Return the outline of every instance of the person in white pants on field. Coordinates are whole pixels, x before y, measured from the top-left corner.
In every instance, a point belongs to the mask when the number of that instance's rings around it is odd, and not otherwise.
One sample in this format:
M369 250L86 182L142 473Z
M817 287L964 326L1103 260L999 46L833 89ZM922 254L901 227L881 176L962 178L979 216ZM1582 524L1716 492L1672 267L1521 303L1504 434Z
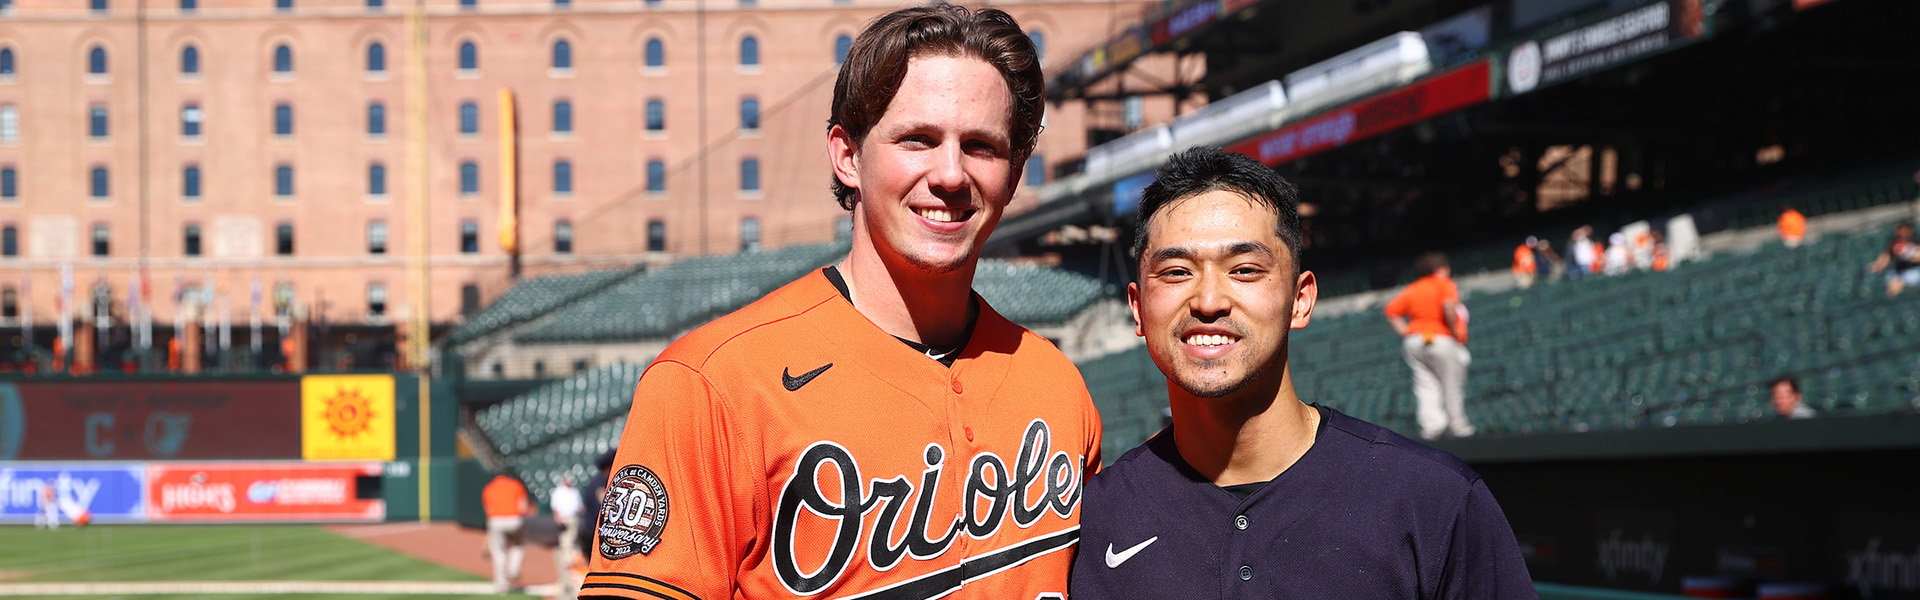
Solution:
M1422 439L1433 440L1448 432L1457 437L1472 436L1475 431L1464 411L1464 391L1470 355L1466 349L1466 315L1444 254L1435 252L1421 257L1417 266L1423 275L1390 301L1385 310L1387 319L1402 342L1406 360L1412 371L1412 386L1417 404L1416 414Z
M35 527L57 530L60 523L60 516L55 486L51 482L44 484L39 494L39 510L35 518Z
M497 593L506 593L518 582L524 557L524 535L525 517L532 512L525 486L518 480L503 473L498 475L483 488L483 506L487 515L487 547L493 567L493 583Z

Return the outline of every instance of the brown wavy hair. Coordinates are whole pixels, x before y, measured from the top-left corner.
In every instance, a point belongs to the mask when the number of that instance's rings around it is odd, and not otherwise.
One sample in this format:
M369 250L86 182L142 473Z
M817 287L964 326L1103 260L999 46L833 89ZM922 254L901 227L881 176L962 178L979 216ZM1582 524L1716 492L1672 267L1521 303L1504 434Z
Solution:
M952 4L938 3L898 10L875 18L853 42L837 76L829 127L838 126L846 130L856 145L861 144L898 92L912 57L933 55L976 58L991 64L1002 76L1012 95L1013 112L1009 117L1014 166L1018 169L1032 153L1044 113L1044 78L1034 44L1010 15L996 8L973 10ZM843 183L836 175L832 179L832 189L841 207L851 212L855 204L856 189Z

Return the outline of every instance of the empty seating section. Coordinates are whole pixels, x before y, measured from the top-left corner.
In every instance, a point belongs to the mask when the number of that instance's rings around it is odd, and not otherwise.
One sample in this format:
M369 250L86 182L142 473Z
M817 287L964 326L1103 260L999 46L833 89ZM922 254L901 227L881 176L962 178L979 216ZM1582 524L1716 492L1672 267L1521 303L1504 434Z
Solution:
M517 284L483 310L468 319L465 324L452 334L449 341L456 345L471 341L514 324L527 321L570 301L592 294L638 273L640 269L636 268L551 276L533 279Z
M1022 265L999 260L987 259L980 262L974 278L974 289L997 311L1010 320L1025 325L1055 324L1068 320L1090 304L1107 294L1106 287L1093 278L1063 270L1039 265Z
M625 414L644 366L624 363L601 367L537 388L526 394L491 407L476 415L476 422L501 453L512 456L537 448L593 425Z
M1792 250L1774 243L1752 254L1719 256L1662 273L1636 273L1469 297L1473 358L1469 376L1468 413L1483 434L1500 435L1746 422L1771 417L1769 381L1784 374L1798 378L1808 404L1823 413L1865 413L1920 408L1920 302L1911 291L1897 299L1886 299L1882 275L1866 273L1866 266L1885 245L1890 226L1865 233L1829 235ZM1291 362L1296 386L1304 400L1326 404L1405 433L1415 431L1409 373L1398 344L1377 306L1353 314L1317 319L1307 329L1293 332ZM1108 447L1126 448L1142 440L1141 424L1158 421L1165 402L1164 381L1155 370L1142 375L1125 370L1154 370L1143 347L1080 365L1106 421Z
M687 259L624 282L588 300L566 307L546 320L515 336L514 341L522 343L571 343L633 341L671 337L744 305L808 272L844 257L848 247L843 243L793 247L779 250Z
M546 505L548 493L558 484L563 475L569 475L578 486L591 481L596 469L593 462L596 457L617 447L626 421L624 409L619 415L534 450L508 456L508 465L526 484L530 493L542 507Z

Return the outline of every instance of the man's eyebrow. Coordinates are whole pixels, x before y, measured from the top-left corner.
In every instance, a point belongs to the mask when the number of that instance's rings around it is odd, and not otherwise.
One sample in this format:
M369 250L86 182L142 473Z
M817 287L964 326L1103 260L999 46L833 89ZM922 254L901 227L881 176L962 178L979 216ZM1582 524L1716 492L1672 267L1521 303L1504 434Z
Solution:
M1256 241L1241 241L1228 243L1222 246L1222 256L1229 257L1248 255L1256 255L1263 259L1272 260L1275 256L1273 250L1266 244ZM1182 246L1173 246L1159 249L1153 252L1148 258L1149 264L1167 260L1183 259L1190 260L1200 260L1194 249Z
M1149 264L1163 262L1161 261L1180 259L1193 259L1194 253L1190 248L1175 246L1162 248L1157 250L1150 255L1148 262Z
M1250 254L1262 255L1262 258L1266 258L1270 259L1274 257L1274 253L1272 249L1263 243L1255 241L1243 241L1230 244L1227 248L1227 256L1236 256Z

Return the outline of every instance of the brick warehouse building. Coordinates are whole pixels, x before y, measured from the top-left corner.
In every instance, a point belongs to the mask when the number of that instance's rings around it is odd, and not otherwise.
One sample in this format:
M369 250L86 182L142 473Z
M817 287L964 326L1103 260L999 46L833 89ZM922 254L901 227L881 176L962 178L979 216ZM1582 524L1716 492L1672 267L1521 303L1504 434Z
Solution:
M107 298L115 323L123 321L137 274L144 272L149 315L162 330L200 296L206 319L224 311L241 330L255 304L271 323L277 305L300 305L317 322L378 325L405 318L409 304L408 143L406 6L375 0L167 0L143 5L122 0L0 0L0 309L0 323L17 328L26 317L43 327L35 345L46 348L65 269L70 269L74 302ZM823 135L838 55L867 19L900 5L892 2L633 0L503 4L479 0L427 0L427 134L431 321L447 324L511 284L513 260L497 241L502 177L501 90L516 102L519 263L527 273L560 272L831 240L847 218L830 197ZM1147 3L1046 1L1004 5L1041 44L1049 73L1074 60L1117 28L1137 22ZM1086 107L1070 103L1050 107L1048 129L1066 134L1044 135L1015 208L1032 205L1052 163L1083 155ZM1171 112L1171 105L1152 104L1149 114Z

